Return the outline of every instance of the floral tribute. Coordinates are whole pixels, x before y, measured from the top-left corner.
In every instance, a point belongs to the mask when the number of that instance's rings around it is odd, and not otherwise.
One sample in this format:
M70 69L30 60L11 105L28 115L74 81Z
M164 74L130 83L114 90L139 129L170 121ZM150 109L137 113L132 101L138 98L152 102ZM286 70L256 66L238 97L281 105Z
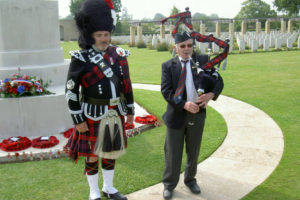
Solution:
M31 147L32 143L27 137L23 137L20 136L16 137L11 137L2 141L2 143L0 143L0 148L1 150L9 152L20 151L28 148Z
M44 81L40 78L34 77L36 76L22 75L20 72L20 68L19 68L17 73L12 76L12 77L4 79L5 80L0 80L0 97L3 98L12 98L26 96L35 96L39 95L52 94L51 92L46 89L49 85L49 83L44 83Z

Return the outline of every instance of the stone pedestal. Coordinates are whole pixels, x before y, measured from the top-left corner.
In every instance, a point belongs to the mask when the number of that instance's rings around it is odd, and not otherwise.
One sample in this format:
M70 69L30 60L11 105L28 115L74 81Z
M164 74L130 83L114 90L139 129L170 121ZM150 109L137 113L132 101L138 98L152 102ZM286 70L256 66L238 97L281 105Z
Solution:
M45 81L52 81L51 88L63 88L58 91L48 88L52 92L57 94L32 97L12 98L0 98L0 108L1 112L0 121L0 130L2 130L0 138L14 136L47 136L52 135L71 127L72 123L66 104L64 93L64 86L66 79L70 60L64 60L64 55L60 43L58 13L58 0L0 0L0 79L7 78L18 71L19 66L21 69L21 74L40 77Z
M64 62L63 51L60 45L58 14L58 2L54 0L42 0L0 0L0 79L3 79L17 72L18 67L21 67L21 72L40 77L47 80L54 79L52 84L62 84L65 80L60 81L61 76L63 75L60 70L66 71ZM44 70L52 72L47 73Z

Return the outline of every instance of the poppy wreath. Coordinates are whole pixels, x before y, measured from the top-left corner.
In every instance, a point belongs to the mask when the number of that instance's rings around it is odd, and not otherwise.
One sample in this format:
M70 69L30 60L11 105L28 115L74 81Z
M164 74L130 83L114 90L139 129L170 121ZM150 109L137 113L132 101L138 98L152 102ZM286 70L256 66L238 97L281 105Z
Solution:
M52 147L58 144L59 142L59 141L55 136L51 136L49 137L47 138L49 139L43 139L43 137L39 137L32 140L32 147L41 149L48 148Z
M70 138L70 137L76 130L75 126L74 128L71 128L64 132L64 137L66 138Z
M155 121L156 123L158 119L154 116L152 115L146 115L144 116L138 116L135 118L135 122L142 124L155 124Z
M23 137L20 136L16 137L11 137L2 141L2 143L0 145L1 150L8 152L12 152L24 150L30 147L31 147L32 143L27 137Z
M131 124L130 124L126 122L125 123L125 130L133 129L135 127L133 123Z

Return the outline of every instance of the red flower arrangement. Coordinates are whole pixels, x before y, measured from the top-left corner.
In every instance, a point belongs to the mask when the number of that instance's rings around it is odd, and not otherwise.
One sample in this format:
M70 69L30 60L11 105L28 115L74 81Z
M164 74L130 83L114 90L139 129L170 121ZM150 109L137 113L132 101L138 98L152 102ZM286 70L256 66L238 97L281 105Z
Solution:
M4 79L5 80L0 80L0 97L5 98L28 96L32 96L48 94L54 94L52 93L46 89L49 85L49 83L48 82L44 83L42 79L34 76L25 75L21 75L20 72L20 67L18 70L19 72L13 75L12 77Z

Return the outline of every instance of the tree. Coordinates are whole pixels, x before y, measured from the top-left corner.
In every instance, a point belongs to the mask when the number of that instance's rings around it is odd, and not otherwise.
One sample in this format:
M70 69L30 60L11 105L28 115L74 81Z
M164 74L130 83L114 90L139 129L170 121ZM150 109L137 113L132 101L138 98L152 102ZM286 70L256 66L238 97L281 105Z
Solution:
M72 16L75 16L75 13L80 9L81 5L82 4L84 0L71 0L71 3L69 7L70 8L70 12Z
M121 20L125 21L124 20L130 21L128 20L132 20L132 15L128 14L128 10L125 6L122 10Z
M172 15L180 13L180 10L174 6L173 7L171 10L170 15Z
M153 19L153 21L159 21L165 18L165 16L164 15L160 13L156 13Z
M266 3L261 0L248 0L242 3L242 7L241 9L235 18L243 19L248 18L267 18L276 17L277 15L277 13L273 10L271 10L270 5Z
M278 8L276 9L279 11L285 12L290 16L296 15L295 16L299 15L300 7L300 0L275 0L274 2L274 6Z
M70 12L74 17L75 15L75 13L80 9L81 5L84 1L85 0L71 0L71 3L69 7L70 8ZM119 17L118 13L120 12L122 7L121 0L112 0L114 5L115 12L117 13L117 17L119 18Z

